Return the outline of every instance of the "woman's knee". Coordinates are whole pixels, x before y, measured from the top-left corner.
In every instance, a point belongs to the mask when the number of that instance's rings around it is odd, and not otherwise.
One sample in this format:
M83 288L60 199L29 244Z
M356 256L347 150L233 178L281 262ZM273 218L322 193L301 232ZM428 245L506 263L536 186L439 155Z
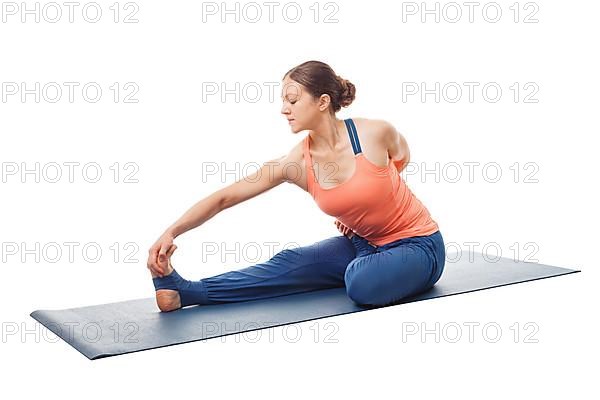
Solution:
M430 289L426 287L409 288L398 286L392 288L390 285L380 284L375 282L352 280L350 284L346 284L346 292L348 297L357 304L364 306L381 306L393 304L410 297Z
M352 261L346 269L344 277L347 296L357 304L378 306L392 304L426 290L431 271L423 266L429 264L420 264L411 262L404 264L393 258L380 254L373 254Z
M364 259L357 259L349 264L345 272L344 277L346 292L349 298L359 305L378 305L380 302L381 289L376 277L366 274L365 268L369 268Z
M363 306L379 306L386 305L398 300L403 296L398 294L396 290L392 293L388 285L378 281L371 280L350 279L352 280L346 281L346 292L348 297L357 304Z
M346 284L346 292L348 297L357 304L366 306L369 305L376 305L378 302L373 293L373 290L363 283L354 281L349 284Z

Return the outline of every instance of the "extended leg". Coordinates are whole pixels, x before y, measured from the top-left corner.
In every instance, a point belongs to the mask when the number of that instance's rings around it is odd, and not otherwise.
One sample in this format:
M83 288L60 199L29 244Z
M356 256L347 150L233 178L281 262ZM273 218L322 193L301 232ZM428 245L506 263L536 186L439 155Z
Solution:
M347 266L356 257L356 249L350 239L342 235L322 240L312 245L280 251L267 261L251 266L194 281L184 279L174 270L168 276L152 278L156 289L170 289L179 291L182 307L195 304L214 304L252 300L279 296L321 289L345 286L344 276Z

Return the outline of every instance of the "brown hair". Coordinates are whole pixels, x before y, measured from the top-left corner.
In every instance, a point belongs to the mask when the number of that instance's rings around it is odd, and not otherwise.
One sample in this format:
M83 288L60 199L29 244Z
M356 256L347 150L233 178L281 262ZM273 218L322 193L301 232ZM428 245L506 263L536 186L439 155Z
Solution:
M289 70L284 76L284 80L288 74L291 79L303 85L313 97L318 98L323 94L328 94L331 99L331 107L334 113L338 111L343 107L349 106L355 98L356 87L349 81L338 76L328 64L318 61L312 60L303 63Z

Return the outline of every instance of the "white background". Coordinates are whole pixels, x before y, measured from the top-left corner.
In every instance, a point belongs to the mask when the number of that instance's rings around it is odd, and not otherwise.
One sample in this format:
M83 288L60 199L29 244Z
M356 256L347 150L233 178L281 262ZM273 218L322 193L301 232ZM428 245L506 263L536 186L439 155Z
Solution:
M522 22L536 8L520 3L519 22L514 23L513 1L498 2L503 14L497 23L484 20L481 2L470 23L466 5L461 20L452 24L453 9L436 24L435 17L403 14L403 3L387 1L321 3L298 1L303 14L296 24L283 19L280 2L270 23L266 5L261 20L253 24L254 10L229 16L223 24L219 14L203 16L203 2L138 2L137 24L122 21L133 9L120 4L119 23L113 22L112 2L98 1L104 13L97 24L84 21L80 5L69 24L66 5L57 23L5 14L0 25L0 81L21 84L79 82L72 104L65 89L59 102L9 95L0 104L0 158L4 170L17 164L18 174L4 176L0 188L0 240L3 245L1 310L3 335L0 351L3 396L106 399L133 396L172 398L188 395L216 398L296 398L385 396L431 398L584 397L594 383L587 361L597 357L597 291L595 164L598 122L597 2L537 2L536 23ZM245 176L264 162L286 154L307 132L292 134L281 113L280 86L269 99L269 83L279 84L285 72L306 60L322 60L357 87L355 102L337 117L386 119L406 136L417 172L404 178L441 227L446 243L468 250L466 243L475 242L479 253L487 243L504 255L578 270L582 273L296 324L303 337L293 342L294 330L276 328L261 334L236 335L91 361L38 325L29 315L32 310L69 308L153 296L154 290L146 264L147 251L163 230L197 201ZM214 243L224 249L258 247L262 261L270 256L266 242L305 245L338 234L332 218L322 213L307 193L286 183L218 215L204 225L177 238L173 263L184 278L197 279L259 262L239 255L205 256L202 245ZM466 89L458 102L411 95L403 101L403 83L426 83L429 88L454 82ZM233 88L254 84L264 89L256 102L252 91L240 98L201 95L206 82ZM65 251L56 262L24 250L64 242L78 242L73 260ZM21 175L23 165L32 170L37 162L41 167L62 164L63 178L52 184L52 176ZM81 86L94 81L104 89L101 99L94 103L82 99ZM97 183L87 182L80 172L86 163L99 163L103 175ZM437 322L441 336L401 336L408 324L435 330ZM504 89L497 103L484 99L480 88L491 81ZM95 242L104 251L98 263L83 259L81 248ZM480 329L486 322L502 327L501 338L494 344ZM233 173L203 177L203 170L213 163ZM137 84L136 103L124 103L127 82ZM536 103L525 102L528 81L537 86ZM483 174L485 164L497 165L503 175L495 183L493 169ZM65 162L81 163L69 183ZM464 82L479 83L471 103ZM122 91L115 104L110 86L117 81ZM452 344L455 325L463 326L461 339ZM470 343L466 323L479 324ZM461 165L462 178L452 182L456 170L443 167ZM515 103L510 87L517 81L521 91ZM424 168L433 169L438 163L439 175L420 175ZM137 183L125 182L134 164ZM471 181L465 163L477 163ZM19 247L16 255L4 251L13 242ZM121 173L114 183L114 164Z

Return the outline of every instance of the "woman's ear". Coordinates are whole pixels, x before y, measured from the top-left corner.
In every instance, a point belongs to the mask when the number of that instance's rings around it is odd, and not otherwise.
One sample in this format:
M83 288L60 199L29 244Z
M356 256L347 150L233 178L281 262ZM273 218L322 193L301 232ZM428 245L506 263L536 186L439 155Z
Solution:
M331 99L329 95L327 94L322 94L319 99L319 109L320 111L324 111L328 109L331 103Z

